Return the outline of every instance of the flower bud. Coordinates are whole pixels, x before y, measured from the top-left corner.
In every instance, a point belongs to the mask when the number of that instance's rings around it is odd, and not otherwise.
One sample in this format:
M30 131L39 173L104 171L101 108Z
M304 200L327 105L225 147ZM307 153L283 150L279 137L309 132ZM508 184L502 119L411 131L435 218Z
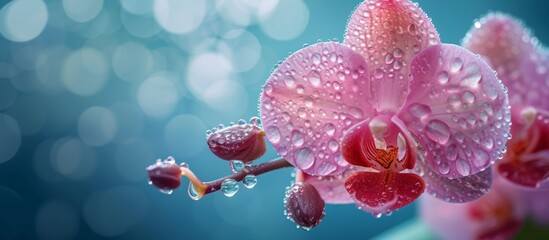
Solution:
M287 188L286 195L284 200L286 209L285 213L287 217L296 223L305 230L307 230L319 224L324 216L324 209L325 203L314 186L308 183L295 183L291 186Z
M241 125L235 125L222 128L210 134L207 138L207 143L211 151L220 158L226 160L239 160L245 163L255 160L260 157L265 153L266 149L265 138L264 140L265 133L261 128L254 124L245 124Z
M169 157L161 162L159 158L156 163L147 167L148 174L150 183L158 188L163 191L168 191L170 192L180 186L181 180L181 170L175 161L174 157Z

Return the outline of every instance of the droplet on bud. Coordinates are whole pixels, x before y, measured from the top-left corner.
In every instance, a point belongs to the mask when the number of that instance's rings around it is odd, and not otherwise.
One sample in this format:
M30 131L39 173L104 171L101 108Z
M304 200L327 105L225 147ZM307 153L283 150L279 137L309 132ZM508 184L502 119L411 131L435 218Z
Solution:
M158 160L155 164L148 166L146 170L147 170L149 178L149 183L160 189L164 193L169 194L180 185L181 181L181 170L175 161L174 157L169 157L162 161Z
M226 127L220 129L214 134L209 135L207 139L207 143L211 151L220 158L226 160L239 160L245 163L253 161L262 156L266 152L265 135L263 130L257 125L251 123L249 124L241 124L239 120L239 124Z
M285 200L284 198L286 211L285 212L290 219L296 223L303 229L307 231L319 224L324 216L324 211L325 203L318 192L312 184L301 182L299 183L294 183L291 187L287 188Z

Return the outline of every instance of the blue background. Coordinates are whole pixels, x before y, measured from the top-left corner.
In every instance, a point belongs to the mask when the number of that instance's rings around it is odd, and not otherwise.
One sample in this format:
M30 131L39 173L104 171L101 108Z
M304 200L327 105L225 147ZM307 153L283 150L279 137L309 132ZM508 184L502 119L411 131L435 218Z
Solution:
M179 34L171 33L155 21L153 13L139 14L131 13L117 1L104 1L97 18L80 23L77 16L70 17L61 0L47 0L48 22L40 35L25 42L15 42L9 37L0 37L0 151L18 151L9 160L0 158L0 239L331 239L342 237L349 239L368 239L416 216L415 203L388 216L377 219L351 205L328 205L322 224L309 232L298 229L282 215L284 190L291 182L291 169L285 169L260 176L256 187L250 190L242 187L232 199L215 192L196 202L187 197L185 179L182 188L170 195L163 195L147 184L145 167L156 159L173 155L178 162L187 162L202 180L211 180L231 173L227 162L217 159L207 150L204 133L207 129L243 118L248 119L257 114L257 100L264 82L275 64L307 43L314 43L318 40L342 39L348 18L359 1L304 1L309 16L286 16L287 20L306 25L300 34L291 34L275 28L261 20L253 20L248 24L230 24L221 15L235 6L230 4L216 12L214 8L219 1L206 1L205 19L195 30ZM525 22L542 43L549 43L548 4L544 1L432 1L417 1L434 23L443 42L458 44L475 20L490 11L499 11L511 14ZM214 54L212 58L197 64L199 72L213 72L227 78L228 85L218 84L215 76L202 83L189 67L204 50ZM80 77L84 80L104 78L97 91L92 91L66 79L63 75ZM83 47L93 48L92 60L79 65L70 61L91 54L78 51ZM102 66L104 71L95 76L86 76L86 63ZM244 46L258 47L260 53L224 54ZM245 30L248 37L232 41L226 33L230 31ZM250 64L236 71L219 69L217 64ZM143 47L136 49L134 44L125 51L119 47L130 41ZM289 10L298 0L281 0ZM275 152L270 149L262 161L277 157ZM0 21L0 30L12 23ZM137 65L123 66L124 61L133 61ZM200 92L205 89L212 92L206 95Z

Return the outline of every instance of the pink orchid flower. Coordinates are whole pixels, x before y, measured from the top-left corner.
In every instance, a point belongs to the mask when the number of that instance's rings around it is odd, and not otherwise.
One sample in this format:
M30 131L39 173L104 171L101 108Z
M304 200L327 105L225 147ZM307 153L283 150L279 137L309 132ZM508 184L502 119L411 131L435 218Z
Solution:
M511 116L512 122L511 133L513 137L507 144L508 150L503 159L497 165L496 170L509 181L523 187L549 190L549 141L546 141L549 137L549 102L547 98L549 94L549 53L539 45L538 40L531 36L530 31L517 20L503 14L489 14L476 23L465 39L463 45L470 50L481 55L497 72L502 81L508 88L510 103L512 107Z
M480 239L513 239L521 228L526 214L526 203L517 190L509 187L509 183L496 175L491 191L474 201L460 204L446 202L430 196L423 196L420 201L420 214L423 220L436 235L445 240Z
M417 5L405 0L372 0L361 3L350 18L343 44L335 42L318 43L304 48L294 53L275 69L265 85L260 100L260 114L267 137L279 154L298 169L309 175L329 178L340 175L352 167L366 168L341 179L349 197L362 209L378 216L411 203L426 190L434 196L450 202L465 202L478 198L488 191L491 185L491 165L503 154L510 127L510 113L506 91L492 69L481 59L467 50L458 46L440 43L438 34L428 17ZM320 192L333 190L334 185L326 185Z

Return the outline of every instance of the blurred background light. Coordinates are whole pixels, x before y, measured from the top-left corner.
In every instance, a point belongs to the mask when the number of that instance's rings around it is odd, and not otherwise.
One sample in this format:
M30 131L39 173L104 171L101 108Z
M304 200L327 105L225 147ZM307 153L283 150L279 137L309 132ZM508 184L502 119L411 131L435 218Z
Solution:
M48 20L48 10L45 3L41 0L19 0L15 1L12 1L4 5L0 10L0 33L6 38L15 42L27 42L39 36L44 30Z
M146 167L157 159L173 155L178 162L187 162L201 179L209 181L231 173L228 162L217 159L206 147L205 135L206 129L258 115L257 105L262 86L276 64L293 52L320 39L342 39L349 15L360 1L250 0L15 0L0 2L0 239L171 239L326 239L344 236L353 239L368 239L416 216L415 205L404 208L390 216L376 219L350 205L327 205L327 216L319 227L307 233L298 229L283 216L284 189L292 180L290 168L259 176L258 185L250 190L243 187L233 198L226 198L221 193L206 197L196 203L187 197L185 179L182 188L168 197L147 184ZM549 44L546 9L549 4L541 1L419 1L420 5L433 21L444 42L458 44L477 18L491 10L511 13L532 28L542 44ZM261 161L278 157L270 148Z

